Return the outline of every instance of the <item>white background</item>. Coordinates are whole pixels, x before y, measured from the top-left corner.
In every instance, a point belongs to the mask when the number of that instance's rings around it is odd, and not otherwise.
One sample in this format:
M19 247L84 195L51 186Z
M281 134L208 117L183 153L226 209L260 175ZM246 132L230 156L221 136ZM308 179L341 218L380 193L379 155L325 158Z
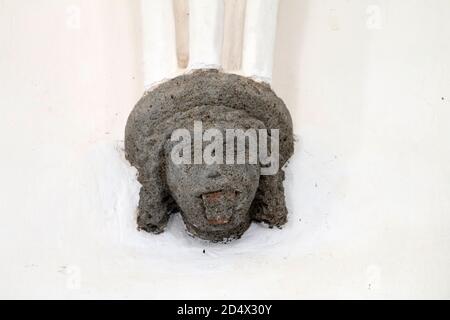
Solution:
M142 93L140 26L138 1L120 0L0 0L0 151L0 298L450 298L450 0L281 0L273 86L291 110L298 140L295 155L288 168L286 185L290 221L283 230L270 230L255 224L242 240L227 245L211 245L185 236L180 218L173 218L166 233L160 236L142 234L135 230L134 217L138 196L134 170L123 160L122 143L127 116Z

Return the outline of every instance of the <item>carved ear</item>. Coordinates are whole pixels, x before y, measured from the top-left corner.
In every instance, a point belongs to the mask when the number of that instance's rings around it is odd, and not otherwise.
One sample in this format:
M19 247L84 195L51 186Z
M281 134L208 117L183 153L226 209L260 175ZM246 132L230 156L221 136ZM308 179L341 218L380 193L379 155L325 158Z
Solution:
M268 223L270 227L280 227L287 222L287 216L288 212L285 203L284 189L283 185L284 177L284 172L281 168L277 174L269 176L261 176L259 188L252 205L251 212L252 217L255 221Z
M157 147L154 145L150 152L142 155L141 165L138 169L139 173L138 180L142 185L140 192L139 209L137 219L138 229L157 234L162 233L167 225L170 213L173 209L173 200L168 191L167 185L163 177L164 173L162 157L162 148L160 142Z
M155 190L150 190L145 187L142 187L140 193L139 210L137 219L138 229L146 231L151 233L158 234L162 233L167 225L169 219L169 215L167 203L165 203L164 198Z

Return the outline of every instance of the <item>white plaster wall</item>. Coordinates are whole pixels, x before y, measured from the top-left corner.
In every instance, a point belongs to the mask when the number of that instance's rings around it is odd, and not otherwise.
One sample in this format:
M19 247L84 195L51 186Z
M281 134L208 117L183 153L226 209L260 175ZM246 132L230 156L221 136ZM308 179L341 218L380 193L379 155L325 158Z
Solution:
M298 138L297 151L288 168L286 185L291 220L283 231L269 230L256 224L243 239L230 245L211 245L185 237L180 219L172 220L167 233L158 237L135 232L133 218L138 188L133 171L124 160L120 145L127 115L142 93L141 52L138 0L0 0L0 215L0 298L450 298L450 2L446 0L281 0L273 86L291 109Z

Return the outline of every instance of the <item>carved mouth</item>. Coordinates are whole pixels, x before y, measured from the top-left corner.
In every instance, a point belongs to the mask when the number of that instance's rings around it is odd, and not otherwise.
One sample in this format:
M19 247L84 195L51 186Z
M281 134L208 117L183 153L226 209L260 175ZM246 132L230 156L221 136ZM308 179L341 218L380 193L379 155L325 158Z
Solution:
M228 224L232 220L239 192L235 190L230 191L226 190L222 190L218 191L201 194L201 198L205 209L205 215L207 220L209 224L214 225L221 225Z

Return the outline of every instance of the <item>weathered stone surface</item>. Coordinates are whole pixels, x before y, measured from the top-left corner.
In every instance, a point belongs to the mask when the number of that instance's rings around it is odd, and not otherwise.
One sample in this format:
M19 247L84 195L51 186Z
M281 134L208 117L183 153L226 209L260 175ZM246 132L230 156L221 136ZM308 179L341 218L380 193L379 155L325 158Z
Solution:
M240 76L211 70L196 72L178 77L161 85L144 96L138 103L129 117L126 129L125 145L128 161L140 171L138 179L142 185L140 196L138 223L139 229L154 233L163 232L171 213L181 212L188 232L205 240L222 241L240 237L248 228L252 220L266 223L272 226L282 226L287 220L287 210L285 204L283 184L284 173L281 168L277 174L270 176L260 175L260 164L252 164L176 165L169 159L173 144L170 140L172 132L179 128L193 129L194 121L202 121L205 130L209 128L226 129L280 129L280 168L284 165L293 153L293 138L291 117L285 105L268 86Z

